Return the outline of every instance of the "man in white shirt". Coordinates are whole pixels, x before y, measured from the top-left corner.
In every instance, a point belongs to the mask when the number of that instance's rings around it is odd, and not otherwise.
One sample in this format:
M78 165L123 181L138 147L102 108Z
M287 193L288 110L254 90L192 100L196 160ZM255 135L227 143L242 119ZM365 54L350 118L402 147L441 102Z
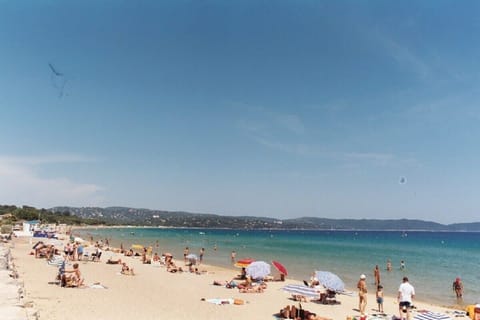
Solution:
M398 290L398 297L399 307L400 319L404 319L405 317L409 320L410 320L410 310L409 310L412 304L412 301L415 295L415 291L413 286L408 282L408 277L403 277L403 281Z

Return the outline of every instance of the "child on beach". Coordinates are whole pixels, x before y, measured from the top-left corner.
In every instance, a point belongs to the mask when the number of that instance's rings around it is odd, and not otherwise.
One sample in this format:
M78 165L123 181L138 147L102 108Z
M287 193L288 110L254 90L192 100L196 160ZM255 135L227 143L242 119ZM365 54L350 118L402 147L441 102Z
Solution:
M383 294L383 286L378 284L376 294L376 299L378 306L378 311L381 313L383 313L383 303L384 299Z

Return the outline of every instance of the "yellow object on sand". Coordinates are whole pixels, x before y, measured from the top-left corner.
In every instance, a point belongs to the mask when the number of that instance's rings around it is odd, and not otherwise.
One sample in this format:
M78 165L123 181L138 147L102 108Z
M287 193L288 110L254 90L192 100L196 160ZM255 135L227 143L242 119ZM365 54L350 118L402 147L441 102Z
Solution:
M145 247L142 245L138 244L134 244L130 247L133 249L142 249Z
M475 316L475 307L477 306L473 305L467 305L465 309L465 310L467 313L469 317L469 318L473 320Z

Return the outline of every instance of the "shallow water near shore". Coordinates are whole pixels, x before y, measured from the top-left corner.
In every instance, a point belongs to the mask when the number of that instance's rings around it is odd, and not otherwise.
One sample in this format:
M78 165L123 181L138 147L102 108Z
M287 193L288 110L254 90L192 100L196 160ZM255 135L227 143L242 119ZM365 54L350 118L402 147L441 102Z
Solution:
M338 274L350 290L354 290L358 277L366 273L369 292L374 292L373 268L378 264L381 271L381 281L386 294L395 295L403 276L408 276L415 287L417 298L424 301L447 306L458 304L452 289L452 283L456 276L461 276L465 286L464 299L459 304L472 304L480 301L480 279L478 275L478 264L480 260L480 233L442 232L413 232L403 233L396 231L293 231L192 229L136 228L100 228L75 230L74 234L85 239L109 239L111 245L119 247L121 243L126 248L133 244L140 244L153 247L155 252L172 252L176 258L183 258L183 249L189 246L190 252L198 255L200 248L205 247L204 261L209 264L233 268L230 258L231 251L236 251L238 259L248 257L265 261L278 260L287 267L289 273L288 277L299 280L308 279L313 270L327 270ZM393 270L389 272L385 271L387 258L392 261ZM404 271L399 268L401 259L405 261L406 267Z

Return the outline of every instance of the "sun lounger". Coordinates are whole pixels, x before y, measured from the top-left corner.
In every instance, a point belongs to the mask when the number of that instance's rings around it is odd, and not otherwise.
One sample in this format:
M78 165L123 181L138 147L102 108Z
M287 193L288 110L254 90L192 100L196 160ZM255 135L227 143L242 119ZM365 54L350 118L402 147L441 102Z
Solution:
M444 314L427 311L428 312L419 312L412 318L415 320L452 320L452 318L447 315Z

